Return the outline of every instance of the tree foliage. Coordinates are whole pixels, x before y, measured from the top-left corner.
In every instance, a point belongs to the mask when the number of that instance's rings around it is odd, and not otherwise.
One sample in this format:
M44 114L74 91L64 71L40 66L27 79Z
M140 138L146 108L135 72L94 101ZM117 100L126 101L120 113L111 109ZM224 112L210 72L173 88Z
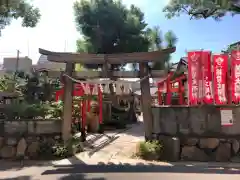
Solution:
M106 0L94 0L90 1L86 0L79 0L74 5L74 9L77 28L83 36L83 38L77 41L77 52L100 53L118 53L141 52L145 52L150 51L159 50L163 48L162 42L165 41L168 47L174 46L177 40L176 36L170 31L164 36L164 41L160 34L160 27L147 28L147 24L144 19L144 14L137 6L131 5L129 9L120 2L122 1ZM120 69L126 64L120 64L122 65L113 66L112 69ZM96 68L99 66L91 65L87 65L88 68ZM138 68L136 64L132 64L133 70ZM166 57L166 60L169 61L170 57ZM158 65L159 68L165 68L162 66Z
M177 42L177 38L175 34L171 31L169 31L163 35L165 36L163 37L159 26L155 26L155 27L147 29L147 35L150 43L149 50L149 51L153 51L160 50L164 48L171 48L175 46ZM171 67L170 66L171 55L168 54L160 61L152 64L152 69L157 70L167 70ZM163 43L165 43L165 46L163 46Z
M0 31L5 28L5 27L11 23L12 19L15 19L22 18L22 26L25 27L35 27L39 20L41 15L40 14L39 9L31 5L28 0L0 0Z
M238 42L228 45L229 46L225 49L221 51L225 53L230 53L234 50L239 50L240 48L240 42Z
M186 14L195 19L199 19L203 18L206 19L210 17L215 18L213 19L219 20L228 13L231 13L232 15L239 14L240 10L240 5L239 0L171 0L169 4L165 7L163 11L166 12L166 17L171 18L175 16L178 16L182 14Z
M142 52L148 50L149 43L146 37L146 33L145 29L147 25L144 19L144 13L138 8L132 5L129 9L125 6L119 1L109 0L94 0L90 1L86 0L77 1L74 5L74 9L77 28L79 32L83 34L83 39L78 41L77 42L77 48L78 52L103 53L107 53L134 52ZM119 65L112 68L119 68Z

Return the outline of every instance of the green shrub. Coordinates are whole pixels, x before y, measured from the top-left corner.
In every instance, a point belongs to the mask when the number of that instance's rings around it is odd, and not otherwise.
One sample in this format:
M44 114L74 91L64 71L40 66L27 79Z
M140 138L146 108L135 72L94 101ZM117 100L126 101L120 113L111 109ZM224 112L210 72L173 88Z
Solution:
M159 141L148 141L146 142L141 142L137 145L136 154L138 157L148 160L159 160L161 157L161 155L163 147Z
M71 154L71 153L68 148L68 147L61 143L60 143L58 144L57 144L51 147L52 151L52 156L58 158L65 158L70 156Z
M57 101L59 102L54 102L50 104L50 108L48 110L47 114L48 118L60 118L62 117L63 109L63 102L61 101Z
M25 102L21 102L23 103L15 104L10 104L5 107L2 111L6 118L11 119L22 119L41 118L45 118L46 115L48 110L51 107L47 104L40 103L38 104L29 104Z
M58 142L50 141L45 141L41 142L38 151L38 155L40 159L53 159L66 158L72 156L76 153L80 152L83 150L82 147L80 140L78 138L72 137L65 145L62 141Z

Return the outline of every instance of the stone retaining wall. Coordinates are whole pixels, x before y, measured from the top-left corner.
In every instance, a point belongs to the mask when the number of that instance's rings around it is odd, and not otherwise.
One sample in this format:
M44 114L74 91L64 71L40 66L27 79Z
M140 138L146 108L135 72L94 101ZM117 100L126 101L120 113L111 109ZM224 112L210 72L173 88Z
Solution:
M153 134L162 134L175 136L178 135L187 135L210 136L221 136L219 135L226 136L240 136L240 107L232 108L233 116L233 125L229 126L221 126L221 120L220 109L216 107L212 106L194 107L176 107L178 106L172 107L152 107L153 117Z
M229 126L222 126L220 112L219 108L213 107L158 107L152 108L154 120L153 133L157 136L156 138L163 141L165 152L163 156L168 160L176 161L180 160L191 161L218 161L223 162L227 161L240 162L240 108L238 107L233 108L233 125Z
M61 137L61 120L16 120L12 121L4 120L0 120L0 158L9 158L13 159L17 157L33 158L37 156L37 151L42 143L50 143L60 139Z
M192 161L212 161L225 162L227 161L240 162L239 149L240 147L239 140L235 139L228 139L208 138L185 138L187 139L181 141L180 158L181 160Z
M211 161L218 162L229 162L227 161L236 162L240 162L240 140L236 139L209 138L182 138L172 137L160 136L159 138L163 143L164 151L162 156L164 160L173 161L178 161L182 160L187 161L196 161L207 162Z

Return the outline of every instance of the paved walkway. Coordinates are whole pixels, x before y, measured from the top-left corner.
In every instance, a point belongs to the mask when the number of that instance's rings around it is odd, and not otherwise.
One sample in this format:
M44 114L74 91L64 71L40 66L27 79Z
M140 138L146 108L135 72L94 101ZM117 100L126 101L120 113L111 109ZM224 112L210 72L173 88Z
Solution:
M130 161L129 158L133 155L136 148L136 146L137 142L145 140L144 139L143 123L139 122L138 124L131 125L132 127L125 131L118 133L107 133L104 135L93 135L87 138L91 140L91 139L95 139L93 143L91 144L95 147L94 148L78 154L71 158L58 161L54 161L53 164L58 165L76 164L83 163L83 162L87 164L96 164L101 162L104 163L108 163L113 161L115 162L120 160L125 161ZM135 160L130 160L133 161L137 161Z

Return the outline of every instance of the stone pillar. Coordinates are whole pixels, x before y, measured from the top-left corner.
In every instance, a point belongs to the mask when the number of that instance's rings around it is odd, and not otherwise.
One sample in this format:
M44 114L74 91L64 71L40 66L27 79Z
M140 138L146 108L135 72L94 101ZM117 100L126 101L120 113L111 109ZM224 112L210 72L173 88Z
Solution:
M148 64L146 63L139 63L140 75L141 78L145 78L144 79L140 81L141 95L141 102L143 114L144 127L145 135L145 139L147 140L151 140L153 136L153 119L151 106L151 102L152 98L151 97L150 88L149 77L146 78L147 75L148 77L149 71Z
M73 90L73 84L72 80L67 77L64 77L64 93L63 100L64 104L63 111L63 115L62 132L62 138L64 141L65 143L70 137L71 139L71 132L72 114L72 108L73 94L72 96ZM66 65L66 69L65 73L70 76L72 76L74 68L74 64L72 63L67 63Z

